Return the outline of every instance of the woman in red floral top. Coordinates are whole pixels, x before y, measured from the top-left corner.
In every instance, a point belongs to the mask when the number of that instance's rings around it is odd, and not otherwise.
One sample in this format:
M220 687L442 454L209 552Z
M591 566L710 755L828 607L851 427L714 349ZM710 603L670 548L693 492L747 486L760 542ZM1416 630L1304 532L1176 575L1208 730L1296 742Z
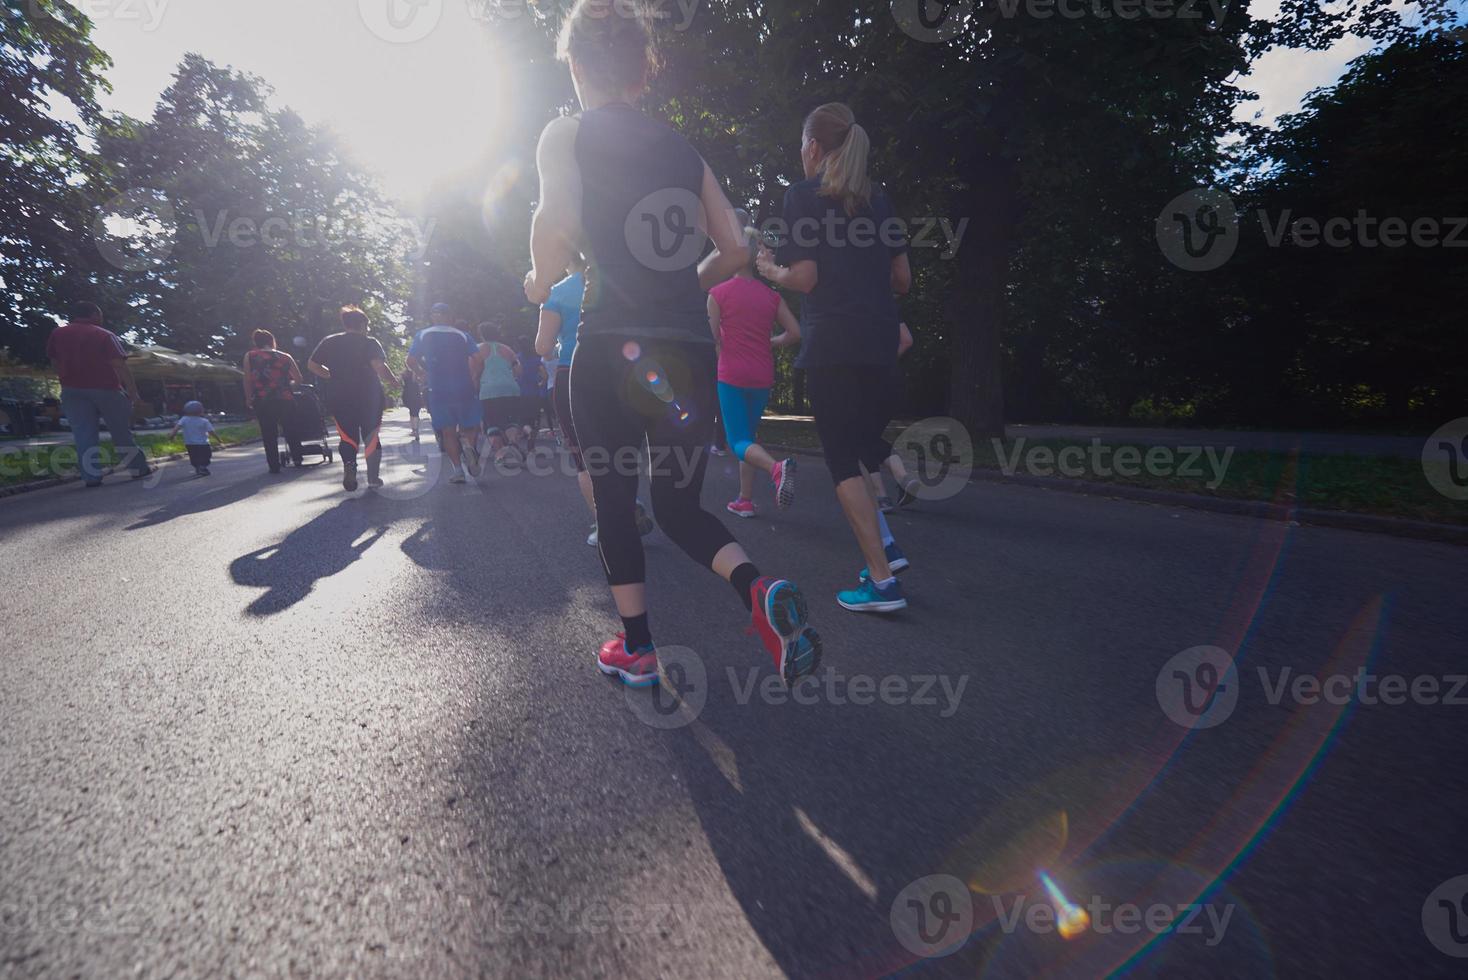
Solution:
M300 442L292 433L287 423L292 401L291 383L300 383L303 375L291 354L277 350L275 338L269 330L259 329L252 336L254 348L246 354L243 363L246 408L254 411L259 422L270 473L281 472L278 448L279 432L284 429L292 457L299 466L302 459Z

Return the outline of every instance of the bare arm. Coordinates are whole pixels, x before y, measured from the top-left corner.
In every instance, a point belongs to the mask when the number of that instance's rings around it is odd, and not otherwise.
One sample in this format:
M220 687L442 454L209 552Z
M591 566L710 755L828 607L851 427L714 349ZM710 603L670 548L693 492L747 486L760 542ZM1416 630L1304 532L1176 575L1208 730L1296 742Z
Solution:
M412 369L416 375L421 377L425 376L425 370L419 358L413 355L409 355L406 362L408 367Z
M539 316L538 328L534 346L537 354L545 358L554 350L562 324L562 318L560 314L552 310L542 309Z
M777 310L776 319L782 329L781 333L772 338L772 347L781 348L795 345L801 341L801 331L799 322L782 297Z
M721 310L713 296L709 295L707 299L707 311L712 335L717 349L721 349Z
M757 268L761 275L779 287L806 294L812 293L818 282L818 272L816 260L811 259L803 259L796 262L790 268L778 265L772 252L767 247L762 247L757 258Z
M912 279L911 270L908 255L904 253L893 258L891 265L891 290L898 295L906 295L910 291Z
M315 375L323 379L329 380L331 377L331 370L313 358L308 361L308 370Z
M378 359L374 359L371 363L379 378L384 381L392 385L396 386L400 384L398 379L388 366L384 360Z
M288 369L289 376L292 381L299 384L304 380L300 369L294 357L289 354L286 354L289 366Z
M707 255L699 265L700 286L706 291L731 277L749 262L749 251L743 228L716 177L705 162L700 202L707 219L707 231L715 249Z
M528 301L539 306L548 299L552 285L563 275L582 236L580 220L581 194L581 177L575 155L575 142L580 120L563 116L548 124L542 134L537 150L537 165L541 186L540 201L533 216L530 245L532 268L525 278L525 293Z
M899 323L899 334L898 355L900 359L914 344L914 338L905 322Z
M128 394L132 402L137 405L145 404L137 388L136 381L131 370L123 359L118 359L113 362L116 375Z
M242 385L244 394L244 404L247 409L253 409L253 395L252 380L250 372L250 362L253 355L253 351L249 351L245 354L242 365L243 373Z

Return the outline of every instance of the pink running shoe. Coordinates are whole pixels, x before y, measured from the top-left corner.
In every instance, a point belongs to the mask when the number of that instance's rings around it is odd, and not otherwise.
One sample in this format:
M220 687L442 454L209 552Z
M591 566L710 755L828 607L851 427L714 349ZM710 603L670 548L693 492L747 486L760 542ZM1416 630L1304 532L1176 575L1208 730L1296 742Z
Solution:
M797 467L797 461L793 458L788 458L775 464L772 477L776 493L777 505L779 509L786 509L793 505L795 493L795 479Z
M736 498L735 500L727 504L726 509L732 514L738 517L748 519L756 516L756 508L752 501Z
M619 677L625 685L636 688L649 687L659 684L658 663L654 649L644 649L632 652L627 651L625 644L625 634L620 633L603 645L598 653L598 666L603 674Z

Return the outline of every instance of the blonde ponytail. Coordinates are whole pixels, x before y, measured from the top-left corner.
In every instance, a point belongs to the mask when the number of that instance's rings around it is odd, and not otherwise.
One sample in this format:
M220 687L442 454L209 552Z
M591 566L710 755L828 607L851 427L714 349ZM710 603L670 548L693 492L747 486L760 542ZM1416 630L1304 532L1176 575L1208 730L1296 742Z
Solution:
M824 155L820 168L822 196L841 201L848 215L854 215L858 209L870 206L872 187L868 172L870 140L863 127L856 122L852 109L841 103L830 103L817 107L806 120L804 130L806 137L815 140L822 148Z

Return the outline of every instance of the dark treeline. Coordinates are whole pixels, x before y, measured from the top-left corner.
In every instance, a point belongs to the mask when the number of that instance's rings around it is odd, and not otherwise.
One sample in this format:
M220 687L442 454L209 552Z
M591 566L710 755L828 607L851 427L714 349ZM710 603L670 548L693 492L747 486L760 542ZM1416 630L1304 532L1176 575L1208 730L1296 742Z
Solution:
M874 139L873 170L931 247L914 248L915 286L903 310L919 341L905 365L912 414L953 413L980 434L1007 420L1151 421L1272 426L1423 427L1468 402L1461 315L1468 284L1463 173L1468 172L1468 80L1462 31L1452 32L1447 0L1393 10L1387 0L1286 0L1276 21L1262 21L1237 1L1216 24L1206 4L1196 18L1043 18L956 3L947 41L920 40L901 29L887 2L759 4L703 2L686 30L667 32L653 108L690 136L741 202L762 220L778 213L784 186L798 177L801 118L821 101L848 101ZM89 41L90 24L68 4L36 19L34 0L3 0L9 15L0 19L0 250L0 343L14 359L37 360L58 304L83 293L100 297L114 326L174 347L233 356L256 325L315 342L341 303L361 303L386 330L419 322L431 301L449 300L467 320L502 318L527 330L534 319L520 292L535 185L534 140L547 118L573 105L569 78L553 58L554 15L483 22L512 64L507 91L478 93L514 106L499 148L463 177L435 186L422 213L400 214L332 135L275 106L266 82L188 56L148 121L106 115L96 105L109 62ZM1246 121L1243 71L1266 50L1324 48L1348 32L1371 38L1377 47L1273 130ZM1240 215L1232 256L1203 272L1180 268L1159 244L1158 218L1180 193L1217 187ZM783 354L776 406L800 408L801 385ZM76 106L77 126L46 111L55 95ZM1416 241L1392 246L1386 219L1398 219ZM1334 220L1333 237L1317 243L1308 223ZM124 237L100 213L133 214Z

